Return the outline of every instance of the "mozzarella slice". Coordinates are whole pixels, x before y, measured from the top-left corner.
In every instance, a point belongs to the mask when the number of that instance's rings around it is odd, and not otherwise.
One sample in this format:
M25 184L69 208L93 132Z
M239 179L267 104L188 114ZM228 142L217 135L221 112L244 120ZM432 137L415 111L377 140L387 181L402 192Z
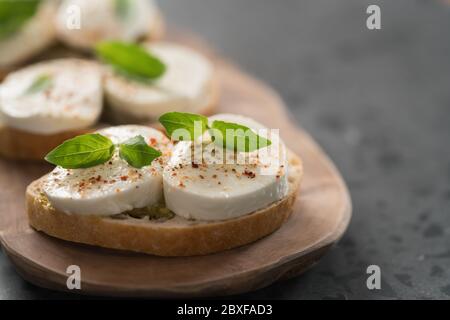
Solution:
M167 68L165 74L151 84L144 84L130 80L111 71L105 79L105 91L108 104L115 113L131 115L135 118L143 120L154 120L167 111L196 112L207 106L211 99L213 75L213 67L207 58L188 48L173 43L156 43L147 45L148 50L163 61Z
M65 0L59 8L56 19L56 28L58 36L61 40L69 45L80 48L89 49L95 46L99 41L108 40L112 40L135 41L149 33L158 22L159 16L159 12L155 3L150 0L104 0L100 1L86 0ZM79 27L76 27L77 17L80 23Z
M97 121L102 109L102 76L99 66L93 62L75 59L63 59L48 62L44 62L30 66L8 75L0 89L0 111L6 124L11 127L36 134L52 134L89 127ZM50 84L41 90L30 93L29 89L41 77L48 77Z
M236 159L242 159L238 164L234 158L234 152L223 153L221 148L213 148L210 143L202 152L203 162L196 160L197 152L200 142L178 142L166 167L163 174L164 194L167 207L176 214L190 219L214 221L235 218L262 209L286 196L288 192L286 149L281 141L277 142L276 135L267 130L264 132L256 131L260 135L272 140L272 145L254 152L246 153L241 152L237 153ZM262 125L248 118L229 114L214 116L211 120L220 120L242 124L256 130L264 128ZM208 140L204 138L204 142Z
M55 2L51 1L45 1L39 8L35 16L25 23L21 30L7 38L0 41L0 68L6 68L17 64L23 62L47 47L55 40L55 31L53 23L53 19L57 8Z
M52 205L57 209L69 214L109 216L125 212L137 208L142 208L156 204L162 199L162 169L170 153L171 145L169 140L160 132L152 128L130 125L106 128L98 132L108 137L116 144L141 134L151 146L161 151L163 156L153 161L151 165L138 169L132 167L119 157L117 147L114 155L110 161L104 164L85 169L64 169L58 166L49 174L43 187L43 191Z

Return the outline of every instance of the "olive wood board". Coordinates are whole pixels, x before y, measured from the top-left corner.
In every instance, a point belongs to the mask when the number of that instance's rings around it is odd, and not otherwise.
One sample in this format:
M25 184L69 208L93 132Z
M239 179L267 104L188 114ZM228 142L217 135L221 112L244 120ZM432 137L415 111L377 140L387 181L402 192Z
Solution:
M231 295L251 291L300 274L315 264L333 244L337 242L346 230L351 217L351 202L348 190L339 172L324 152L306 132L292 123L287 110L279 96L270 88L215 53L195 36L171 32L170 38L203 51L215 61L221 88L221 95L217 111L241 114L252 117L271 128L279 128L282 138L290 149L302 157L304 168L304 178L291 216L283 226L272 234L252 244L215 254L203 256L169 258L104 249L72 243L50 237L29 227L26 217L24 195L28 184L51 170L50 165L24 162L14 162L0 159L0 239L5 251L22 277L35 285L61 291L69 291L66 285L67 277L66 270L69 265L78 265L81 270L81 290L74 291L81 294L132 297L198 297Z

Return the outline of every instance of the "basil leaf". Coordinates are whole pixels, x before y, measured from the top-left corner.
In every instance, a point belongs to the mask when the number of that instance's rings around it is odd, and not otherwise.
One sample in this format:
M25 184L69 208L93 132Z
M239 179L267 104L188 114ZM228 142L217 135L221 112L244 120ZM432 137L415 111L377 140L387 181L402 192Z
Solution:
M164 127L167 132L168 136L173 140L185 140L178 137L173 136L174 132L179 129L184 129L187 134L183 137L189 140L193 140L197 138L203 134L207 130L208 126L208 119L201 115L187 113L175 112L171 112L162 115L159 119L159 121ZM181 132L176 132L177 134Z
M96 54L106 63L110 64L116 71L133 79L148 81L156 79L164 74L166 68L165 64L142 47L136 44L113 41L100 42L96 47Z
M141 168L150 165L152 161L161 156L161 152L149 146L146 142L143 136L139 135L124 142L119 146L120 150L119 154L121 158L125 160L128 164L136 168Z
M102 164L110 160L113 154L115 147L110 139L99 134L85 134L66 141L62 144L50 152L45 158L45 160L55 165L58 165L64 168L68 169L87 168Z
M121 20L126 21L129 19L131 11L131 7L132 3L131 4L130 0L115 0L115 8L116 14Z
M36 14L39 5L42 0L15 1L6 1L2 0L4 1L0 1L0 40L7 38L12 35L16 32L20 30L25 23L32 17Z
M230 149L237 151L244 152L251 152L271 145L271 141L258 135L248 127L238 124L215 120L212 125L211 131L215 144ZM218 129L218 134L214 132ZM229 134L227 135L227 130Z
M34 94L47 89L48 88L52 85L52 79L50 75L44 74L39 76L32 82L32 83L24 93L24 95L29 95Z

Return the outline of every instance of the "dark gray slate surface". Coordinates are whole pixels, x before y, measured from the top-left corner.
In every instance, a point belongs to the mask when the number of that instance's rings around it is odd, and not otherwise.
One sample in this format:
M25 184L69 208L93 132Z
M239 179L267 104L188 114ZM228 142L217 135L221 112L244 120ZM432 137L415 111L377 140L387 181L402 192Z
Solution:
M224 54L234 60L249 72L263 79L280 92L298 123L307 129L322 145L342 172L350 188L354 205L354 216L346 236L316 267L300 277L242 296L246 298L316 299L343 299L450 298L450 43L448 35L450 28L450 9L437 1L398 0L394 1L330 0L263 0L163 0L161 5L171 21L190 28L205 37ZM4 254L0 254L0 298L78 298L78 296L55 293L30 286L18 276ZM380 4L382 12L382 31L368 31L365 26L367 4ZM366 287L366 267L371 264L380 265L382 273L382 291L369 291Z

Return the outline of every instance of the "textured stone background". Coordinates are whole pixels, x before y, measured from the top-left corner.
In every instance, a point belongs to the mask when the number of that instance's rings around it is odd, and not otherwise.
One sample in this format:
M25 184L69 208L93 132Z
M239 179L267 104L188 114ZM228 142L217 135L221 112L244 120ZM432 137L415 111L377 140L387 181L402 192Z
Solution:
M450 42L448 36L450 29L450 9L438 1L412 0L381 1L345 0L309 0L163 0L160 4L170 20L182 26L187 26L203 36L221 52L235 61L248 71L273 86L283 97L299 125L305 127L322 145L342 172L350 188L354 206L353 220L343 240L314 268L302 276L246 295L241 298L324 299L450 298ZM0 254L0 298L77 298L77 296L55 293L34 287L21 280L3 254ZM370 31L365 28L366 9L369 4L380 4L382 12L382 31ZM366 267L371 264L380 265L382 272L382 291L369 291L366 287Z

